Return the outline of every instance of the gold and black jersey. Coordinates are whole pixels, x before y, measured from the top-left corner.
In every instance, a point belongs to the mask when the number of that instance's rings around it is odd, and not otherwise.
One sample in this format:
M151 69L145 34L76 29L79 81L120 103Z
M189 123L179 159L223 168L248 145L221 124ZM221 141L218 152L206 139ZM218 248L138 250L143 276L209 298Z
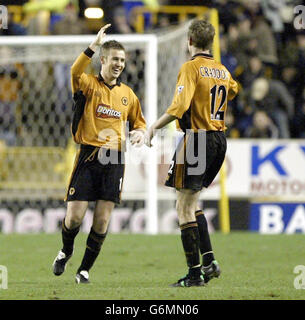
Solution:
M222 64L215 61L211 55L207 54L197 54L189 61L183 64L180 70L177 81L174 97L171 105L166 112L178 118L177 123L177 127L183 130L192 129L196 132L200 129L208 131L223 131L226 129L225 124L225 116L227 108L227 104L228 100L232 100L238 92L238 84L232 77L229 71Z
M130 130L139 129L145 130L146 126L139 100L131 88L119 81L114 86L110 86L105 83L100 75L96 76L87 74L84 72L86 68L90 63L93 52L88 49L85 52L81 53L74 63L71 68L71 76L72 90L73 94L81 89L86 98L86 103L82 117L78 125L77 131L73 137L75 142L79 144L101 147L118 150L122 150L125 144L126 136L126 127L128 123Z

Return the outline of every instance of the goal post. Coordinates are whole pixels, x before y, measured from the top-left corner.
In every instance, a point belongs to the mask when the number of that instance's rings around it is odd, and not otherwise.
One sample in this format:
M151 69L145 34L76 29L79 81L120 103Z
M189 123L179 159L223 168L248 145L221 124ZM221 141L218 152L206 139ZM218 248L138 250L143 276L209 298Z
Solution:
M147 99L146 121L148 126L155 122L157 119L157 95L158 97L157 79L158 61L157 63L158 51L158 46L157 37L154 35L149 35L147 36L146 63L146 86L145 90ZM152 163L148 171L148 186L146 192L147 209L146 212L146 232L149 234L158 234L158 186L157 179L158 175L157 160L157 153L155 148L149 148L149 159L152 159Z
M225 160L220 170L220 188L219 211L219 225L222 232L226 234L230 232L230 218L229 205L229 201L226 188L226 176L227 178L226 169L226 162ZM221 62L221 55L219 39L219 18L217 9L211 9L210 14L210 23L214 26L215 30L215 36L213 46L213 53L215 60Z

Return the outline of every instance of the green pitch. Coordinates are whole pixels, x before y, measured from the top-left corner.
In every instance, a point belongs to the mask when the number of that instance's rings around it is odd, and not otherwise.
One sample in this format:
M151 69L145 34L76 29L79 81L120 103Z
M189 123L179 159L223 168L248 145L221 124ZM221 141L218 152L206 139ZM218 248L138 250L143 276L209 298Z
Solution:
M51 269L52 262L61 246L60 234L53 234L19 235L21 234L0 235L0 265L6 266L8 271L8 289L0 289L0 300L31 299L103 299L118 300L122 299L137 300L194 300L219 299L223 300L238 299L246 300L261 299L273 299L296 300L305 298L305 291L295 289L294 280L298 275L294 273L295 266L305 264L304 253L304 235L262 235L251 233L233 233L226 235L215 233L211 235L215 253L223 273L219 279L213 279L207 286L198 288L172 288L168 286L186 273L186 265L179 235L161 235L155 236L122 234L118 235L109 234L104 244L102 252L90 273L91 284L87 285L76 285L74 281L75 273L83 254L87 235L82 233L76 239L74 255L69 262L65 273L59 277L54 276Z

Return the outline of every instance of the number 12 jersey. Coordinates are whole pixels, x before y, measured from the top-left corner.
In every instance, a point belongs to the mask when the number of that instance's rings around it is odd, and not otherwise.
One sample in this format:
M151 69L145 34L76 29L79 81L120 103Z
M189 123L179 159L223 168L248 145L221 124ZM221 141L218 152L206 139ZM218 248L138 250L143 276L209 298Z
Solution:
M171 105L166 112L171 115L177 117L177 127L185 131L190 128L196 132L199 130L212 131L225 131L225 117L228 100L232 100L236 95L238 91L238 85L224 65L215 61L211 55L201 53L193 56L191 60L183 64L180 70L177 81L174 97Z

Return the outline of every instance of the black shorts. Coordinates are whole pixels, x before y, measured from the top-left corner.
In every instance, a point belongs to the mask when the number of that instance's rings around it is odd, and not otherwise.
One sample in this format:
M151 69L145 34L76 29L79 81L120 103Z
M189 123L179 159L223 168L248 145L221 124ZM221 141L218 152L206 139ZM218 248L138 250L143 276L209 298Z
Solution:
M195 132L185 134L179 143L170 166L165 185L171 187L178 189L190 189L196 191L200 191L203 187L207 188L213 181L222 166L225 156L227 146L225 134L221 131L201 131L198 133L193 133Z
M89 201L104 200L111 201L115 203L120 203L121 197L121 192L124 175L124 153L119 151L110 150L105 149L101 149L100 156L99 158L99 152L100 148L87 145L81 145L80 149L76 157L73 171L71 177L65 201L72 201L76 200ZM109 156L111 153L111 159L116 161L109 161Z

